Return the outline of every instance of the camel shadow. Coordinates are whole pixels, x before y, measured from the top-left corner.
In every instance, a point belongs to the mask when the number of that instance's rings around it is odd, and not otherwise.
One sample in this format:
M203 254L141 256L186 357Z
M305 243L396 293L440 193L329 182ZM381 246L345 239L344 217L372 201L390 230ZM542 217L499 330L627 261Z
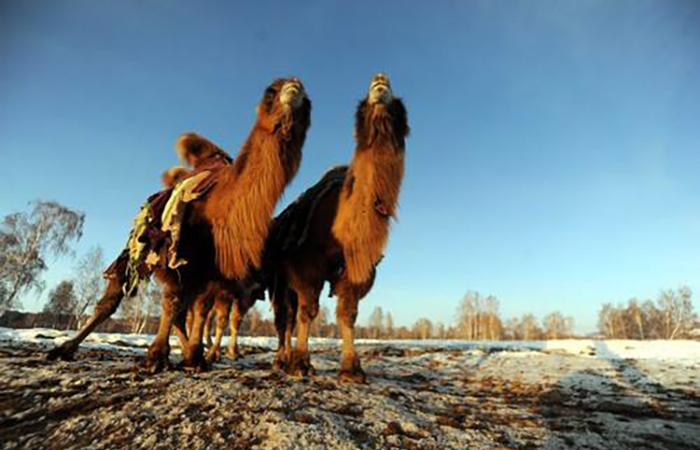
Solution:
M594 341L595 359L589 367L577 370L565 376L540 394L537 400L537 411L549 432L548 438L540 448L547 449L637 449L680 450L700 448L700 403L696 394L676 388L667 387L644 370L639 361L621 357L604 341ZM653 361L650 370L663 370L661 361Z

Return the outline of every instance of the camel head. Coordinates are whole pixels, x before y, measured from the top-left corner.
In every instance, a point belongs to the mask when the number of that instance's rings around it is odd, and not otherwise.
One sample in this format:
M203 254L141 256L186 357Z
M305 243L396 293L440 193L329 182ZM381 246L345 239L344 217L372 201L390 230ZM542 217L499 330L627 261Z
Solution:
M367 98L368 103L373 104L388 104L393 98L390 82L388 76L383 73L378 73L372 78Z
M402 101L399 97L395 96L390 83L389 77L383 73L378 73L371 80L369 90L366 96L359 104L356 114L355 136L360 147L367 147L381 141L391 144L403 151L405 138L409 133L409 129L406 110Z
M289 129L293 122L300 122L308 126L310 119L311 103L307 95L301 80L295 77L283 78L275 80L265 91L263 97L256 109L258 114L258 119L261 124L272 131L276 131L281 130L286 133Z

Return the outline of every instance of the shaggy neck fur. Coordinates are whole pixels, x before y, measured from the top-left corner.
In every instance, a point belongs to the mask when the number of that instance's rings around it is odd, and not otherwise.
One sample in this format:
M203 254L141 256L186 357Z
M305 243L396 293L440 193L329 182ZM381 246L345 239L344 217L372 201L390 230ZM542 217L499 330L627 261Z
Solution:
M301 151L309 125L310 105L289 113L272 122L265 116L260 117L231 167L225 169L205 209L205 214L210 218L216 251L216 264L221 275L228 279L243 280L251 267L259 268L261 261L261 255L267 235L270 220L277 202L287 185L296 173L301 160Z
M408 130L405 108L399 99L395 99L388 105L368 105L366 101L361 103L356 114L356 131L357 147L340 197L337 214L333 227L333 234L342 247L345 261L345 270L350 281L357 284L367 281L381 258L388 238L391 217L395 217L404 167L404 143Z

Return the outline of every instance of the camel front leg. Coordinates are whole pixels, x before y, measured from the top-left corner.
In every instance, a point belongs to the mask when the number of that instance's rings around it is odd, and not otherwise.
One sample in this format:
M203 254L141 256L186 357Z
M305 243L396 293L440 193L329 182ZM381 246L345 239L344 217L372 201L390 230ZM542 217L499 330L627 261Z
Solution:
M182 307L181 293L166 287L162 300L162 308L158 331L153 343L149 347L146 359L146 368L152 373L156 373L161 371L169 365L169 359L170 349L169 340L171 329L179 314L183 314Z
M190 335L192 331L192 327L194 316L192 310L192 308L188 308L185 312L185 332L186 336Z
M192 313L193 317L191 331L188 335L189 340L187 345L183 352L183 366L193 368L198 371L207 370L207 364L204 355L204 349L202 343L205 322L212 307L214 299L211 287L196 298L192 308Z
M313 321L318 314L320 289L315 289L312 287L305 287L297 293L298 298L297 323L297 334L296 345L291 360L291 364L288 371L291 375L302 376L313 375L313 368L310 362L309 347L310 328Z
M240 355L239 354L237 340L241 322L243 317L240 310L240 304L239 299L234 299L231 307L230 316L230 336L227 351L227 356L232 359L238 359Z
M121 302L124 297L121 285L116 278L110 278L104 294L95 307L94 312L86 324L77 335L51 350L46 354L46 358L50 360L60 359L67 360L73 359L75 353L78 349L80 344L91 332L115 313Z
M212 362L219 361L221 358L221 343L225 329L226 328L231 307L231 302L228 296L222 293L217 297L213 310L209 313L209 317L207 320L208 326L205 330L205 335L207 335L207 328L211 330L211 322L214 316L216 317L215 326L215 333L214 342L209 345L209 349L206 355L207 361Z
M217 308L212 308L209 313L204 323L203 338L208 348L212 348L212 339L211 335L212 327L212 323L214 322L214 318L217 316L218 312Z
M178 338L181 350L184 352L188 342L187 327L187 322L188 312L187 308L182 308L173 323L173 329Z
M287 305L287 317L289 318L286 323L284 335L285 357L287 362L291 364L292 358L292 340L295 327L298 308L298 302L296 293L290 290L288 292L289 299Z
M359 298L349 289L339 294L336 312L337 323L339 328L342 339L341 366L338 379L342 382L366 383L366 375L362 368L354 346L354 326L357 318Z
M275 328L278 336L278 347L276 355L272 365L272 370L287 370L291 359L291 340L295 316L292 312L290 303L293 294L285 288L277 290L274 294L271 293L271 302L274 313Z

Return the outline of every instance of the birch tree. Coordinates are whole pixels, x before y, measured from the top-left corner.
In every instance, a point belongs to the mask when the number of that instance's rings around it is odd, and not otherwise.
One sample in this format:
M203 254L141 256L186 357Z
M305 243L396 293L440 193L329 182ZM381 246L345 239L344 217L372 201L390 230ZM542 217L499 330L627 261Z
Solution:
M32 210L28 212L19 212L6 215L0 224L0 312L20 305L19 299L22 294L32 290L41 291L45 287L41 276L47 268L47 259L71 253L71 244L81 239L85 214L70 209L56 202L37 201L32 203Z

